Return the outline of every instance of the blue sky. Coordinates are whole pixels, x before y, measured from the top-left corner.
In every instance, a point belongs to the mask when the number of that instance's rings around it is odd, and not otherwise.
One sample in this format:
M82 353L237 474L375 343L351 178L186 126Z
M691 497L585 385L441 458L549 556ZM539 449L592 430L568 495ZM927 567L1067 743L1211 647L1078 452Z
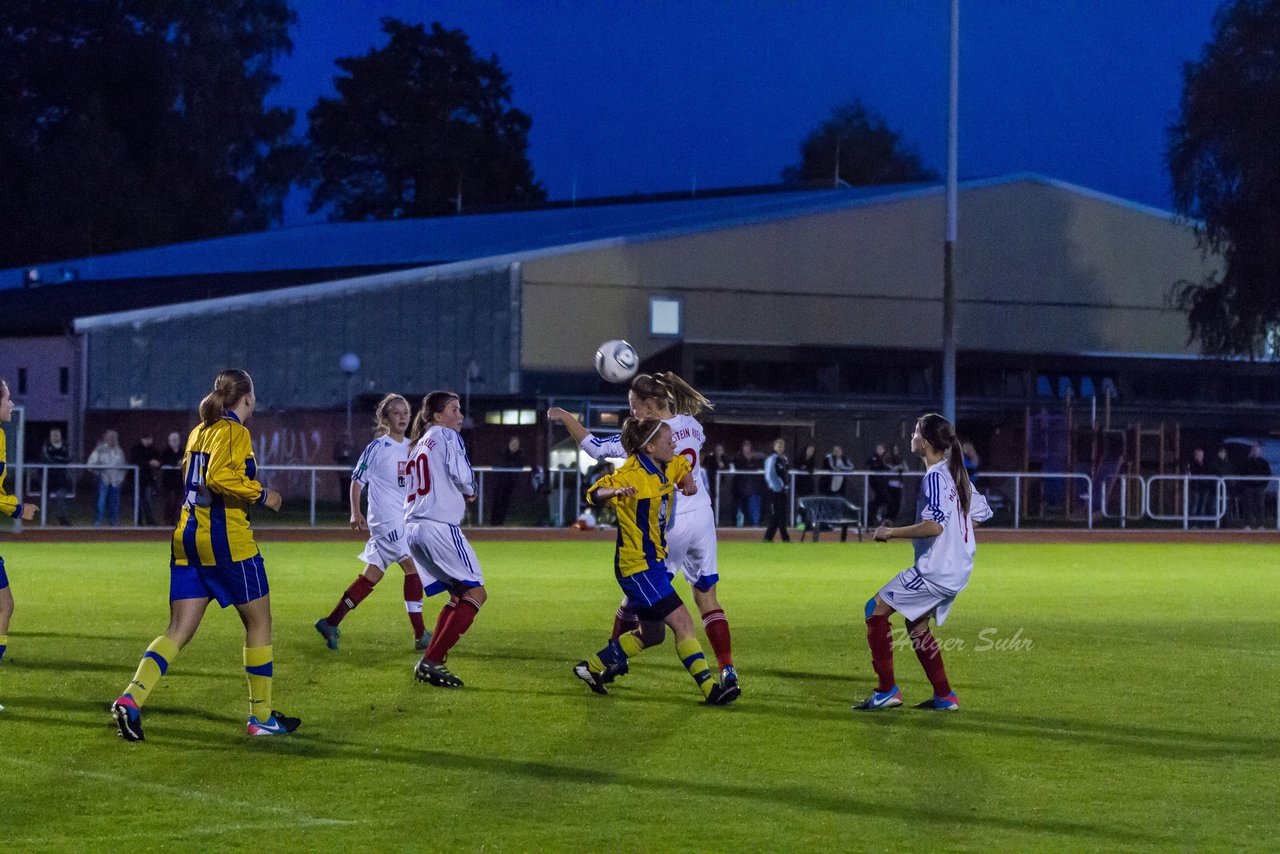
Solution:
M783 166L796 162L800 140L838 103L858 96L883 117L940 174L945 166L949 0L814 1L568 2L561 0L364 0L358 3L293 0L299 17L293 54L276 64L283 79L272 100L298 109L300 133L305 130L305 112L319 95L333 94L334 58L363 53L382 43L379 20L383 15L463 29L479 54L495 53L512 78L514 104L534 117L529 157L552 199L670 190L775 183ZM1176 119L1184 61L1196 58L1209 36L1215 0L961 0L960 176L964 178L1031 170L1160 208L1170 207L1169 184L1163 161L1167 127ZM302 205L294 198L286 223L302 219Z

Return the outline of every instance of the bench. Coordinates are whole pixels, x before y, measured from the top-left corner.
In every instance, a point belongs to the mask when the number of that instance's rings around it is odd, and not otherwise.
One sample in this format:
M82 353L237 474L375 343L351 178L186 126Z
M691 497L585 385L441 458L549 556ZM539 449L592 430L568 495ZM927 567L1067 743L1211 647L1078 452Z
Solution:
M841 543L847 541L849 527L855 527L860 543L863 539L863 530L864 526L861 509L842 497L828 496L807 496L799 499L799 517L805 526L800 538L802 542L806 534L812 531L814 543L818 541L821 531L839 529L841 534Z

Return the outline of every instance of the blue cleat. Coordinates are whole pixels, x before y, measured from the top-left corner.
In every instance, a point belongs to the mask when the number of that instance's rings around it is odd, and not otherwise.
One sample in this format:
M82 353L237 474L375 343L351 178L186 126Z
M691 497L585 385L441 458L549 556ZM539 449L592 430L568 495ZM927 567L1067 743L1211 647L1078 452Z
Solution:
M330 625L326 619L322 618L315 623L315 628L324 638L329 649L336 651L339 647L340 631L338 627Z
M922 710L947 711L957 711L959 708L958 699L955 693L952 692L944 696L935 696L928 700L913 707Z
M299 718L289 717L277 711L273 710L271 714L264 722L252 715L249 716L246 726L246 733L251 736L270 736L287 734L297 729L301 722Z
M884 692L874 691L865 701L851 706L855 710L863 710L868 711L886 709L901 706L903 702L901 692L896 684L889 690Z
M144 737L141 722L141 713L133 698L127 695L123 695L113 702L110 709L113 718L117 726L119 736L126 741L133 742L143 741Z
M424 631L422 636L416 639L414 647L416 651L423 652L429 647L432 637L432 631Z

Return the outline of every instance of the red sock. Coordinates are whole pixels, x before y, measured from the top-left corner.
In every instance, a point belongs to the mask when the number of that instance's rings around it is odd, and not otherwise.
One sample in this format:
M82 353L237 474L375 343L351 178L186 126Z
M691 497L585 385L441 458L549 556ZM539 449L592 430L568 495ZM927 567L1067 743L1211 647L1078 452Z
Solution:
M424 593L421 581L416 572L404 576L403 593L405 602L415 639L421 638L425 631L425 627L422 614L423 597Z
M733 666L729 625L722 609L715 609L702 615L705 631L718 663L721 668Z
M611 640L616 640L623 634L635 630L639 627L639 620L636 612L628 608L625 601L619 608L616 613L611 638Z
M942 697L952 693L944 666L938 643L927 627L922 632L911 636L913 648L933 688L935 696Z
M480 607L473 600L465 596L458 600L442 630L435 633L424 657L429 662L440 663L445 661L450 650L471 625Z
M446 601L439 613L433 632L433 637L439 636L442 632L447 622L455 607L455 600Z
M369 595L374 588L374 584L362 573L347 589L330 615L325 620L331 626L337 626L349 611L353 609Z
M893 661L892 632L887 615L872 615L866 619L868 645L871 651L872 663L878 678L877 691L883 692L892 689L895 683Z

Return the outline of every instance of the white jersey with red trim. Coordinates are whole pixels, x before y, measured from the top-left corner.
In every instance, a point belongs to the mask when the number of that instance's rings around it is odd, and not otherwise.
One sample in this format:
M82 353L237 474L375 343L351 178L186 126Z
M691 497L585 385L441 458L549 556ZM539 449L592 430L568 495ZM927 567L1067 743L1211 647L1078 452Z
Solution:
M691 465L698 487L697 493L692 496L678 495L676 502L676 516L701 508L711 508L706 472L701 465L702 450L705 440L703 427L694 416L678 414L663 420L671 429L677 453L686 457ZM580 448L594 459L611 458L624 458L628 456L622 445L619 433L600 439L591 434L580 443Z
M943 527L942 533L935 537L914 539L915 565L927 589L936 596L955 596L966 586L972 570L976 546L973 524L991 518L992 512L985 498L975 490L971 490L969 513L965 514L960 507L957 487L945 459L928 468L923 479L917 505L916 521L934 521Z
M367 521L371 534L378 536L403 527L408 483L408 453L410 446L407 438L396 441L385 435L373 440L365 449L352 472L352 480L363 484L367 489L368 512Z
M475 480L462 438L455 430L439 425L432 425L409 453L407 470L408 478L408 492L405 510L406 522L430 520L457 526L462 521L466 506L466 498L475 494Z

